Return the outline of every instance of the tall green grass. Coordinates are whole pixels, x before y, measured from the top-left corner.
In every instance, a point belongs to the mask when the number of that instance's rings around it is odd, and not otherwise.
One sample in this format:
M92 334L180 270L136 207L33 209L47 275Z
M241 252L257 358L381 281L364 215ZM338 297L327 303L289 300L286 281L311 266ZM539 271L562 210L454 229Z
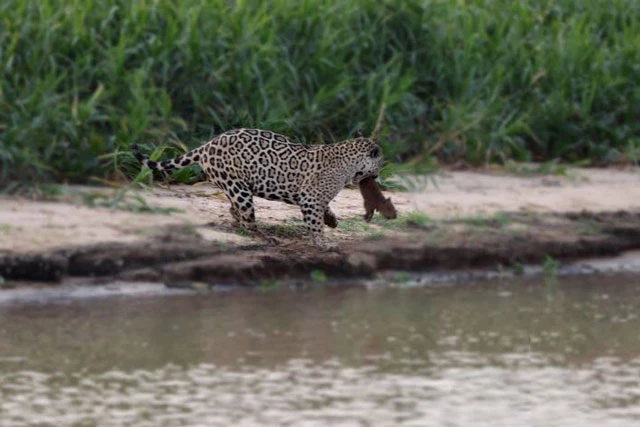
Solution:
M9 188L15 183L53 181L87 182L91 178L112 179L135 173L138 167L126 150L133 141L167 149L165 155L190 147L216 133L238 126L261 126L309 143L342 139L358 127L371 132L380 120L380 137L388 157L396 161L433 156L474 162L553 159L606 161L617 160L640 145L640 3L636 0L403 0L305 0L235 1L103 0L5 0L0 3L0 187Z

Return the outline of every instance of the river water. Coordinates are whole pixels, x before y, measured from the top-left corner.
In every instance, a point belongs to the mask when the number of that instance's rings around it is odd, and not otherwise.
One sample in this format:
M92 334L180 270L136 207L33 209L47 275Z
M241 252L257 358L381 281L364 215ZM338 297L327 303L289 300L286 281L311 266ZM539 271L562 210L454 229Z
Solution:
M255 425L350 426L640 426L640 281L637 277L593 276L543 283L537 280L414 287L329 289L174 293L13 300L0 301L0 426L232 426Z

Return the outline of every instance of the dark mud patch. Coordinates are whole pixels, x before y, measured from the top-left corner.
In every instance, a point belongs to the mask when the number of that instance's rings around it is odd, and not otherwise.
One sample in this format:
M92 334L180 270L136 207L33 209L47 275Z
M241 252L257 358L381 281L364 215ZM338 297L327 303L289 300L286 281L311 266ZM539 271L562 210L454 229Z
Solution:
M214 284L255 285L270 280L308 278L311 272L320 271L324 276L337 278L370 277L385 270L402 270L426 272L504 267L542 262L549 257L559 260L571 260L589 257L613 256L629 250L640 248L640 212L585 213L539 215L516 213L435 222L423 227L415 227L410 222L393 224L388 230L342 242L339 251L320 251L295 236L278 246L239 246L205 241L188 229L173 229L142 244L105 244L18 255L0 255L0 276L10 280L57 282L68 277L92 277L98 280L159 281L169 284L190 281Z

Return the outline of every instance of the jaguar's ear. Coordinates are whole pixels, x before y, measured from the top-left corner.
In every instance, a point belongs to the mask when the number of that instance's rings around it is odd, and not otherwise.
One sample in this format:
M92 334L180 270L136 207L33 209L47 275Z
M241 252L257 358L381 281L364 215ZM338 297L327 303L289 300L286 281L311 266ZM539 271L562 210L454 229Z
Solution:
M354 132L353 137L356 138L363 138L364 136L363 131L360 129L358 129Z

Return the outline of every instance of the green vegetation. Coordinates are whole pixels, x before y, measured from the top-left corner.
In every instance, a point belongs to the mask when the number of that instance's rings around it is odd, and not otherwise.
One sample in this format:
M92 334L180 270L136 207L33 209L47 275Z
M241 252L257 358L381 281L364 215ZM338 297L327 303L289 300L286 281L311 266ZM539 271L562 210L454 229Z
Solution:
M416 211L412 211L401 215L399 217L402 223L406 226L417 228L425 228L429 226L432 221L430 217L426 214L422 212Z
M260 282L260 288L265 291L275 290L281 288L282 284L279 280L273 279L265 279Z
M410 232L415 229L427 229L433 225L430 217L425 213L418 211L411 211L404 213L400 213L396 219L388 220L380 218L375 224L384 229L406 232ZM376 215L380 215L377 212Z
M432 224L432 220L427 214L417 211L409 211L411 212L402 213L395 219L388 220L383 218L379 212L375 213L371 223L364 222L362 216L357 215L342 219L338 223L338 229L350 232L364 232L368 233L366 237L372 240L377 240L383 235L382 230L410 231L416 228L427 229Z
M522 263L518 262L514 262L511 266L512 273L517 276L521 276L524 275L525 271L524 265Z
M368 232L372 230L372 228L370 224L364 221L361 215L355 215L350 217L342 219L338 221L338 229L343 231L352 232Z
M310 272L310 277L313 282L319 283L323 283L327 282L328 278L327 274L323 271L323 270L315 269Z
M260 227L264 232L271 236L283 238L300 237L304 236L307 232L306 226L302 220L296 219L285 219L282 223L266 224L261 224Z
M99 192L82 193L82 198L85 205L92 207L105 207L111 209L124 210L136 213L148 213L170 215L168 214L183 212L179 209L175 208L151 206L143 196L127 187L123 187L110 194L106 194Z
M371 232L365 236L364 235L364 239L372 241L376 241L383 240L385 236L385 234L379 231L374 231L372 232Z
M388 158L396 162L430 162L433 156L446 160L464 159L469 162L550 160L637 161L640 136L640 71L637 58L640 41L640 3L636 0L537 0L417 1L342 0L186 1L5 0L0 9L0 188L15 190L21 185L46 182L88 182L91 177L118 181L138 174L139 166L127 150L132 141L140 143L156 158L181 152L216 133L238 126L257 126L274 129L306 143L340 140L357 128L378 132ZM175 178L184 181L197 179L197 169Z
M543 270L543 281L545 292L546 299L550 302L554 301L556 298L558 290L558 269L560 265L559 261L547 255L542 266Z
M503 212L498 212L491 215L481 215L470 217L466 217L459 219L462 223L478 227L488 227L501 228L511 223L512 219L509 215Z
M234 228L235 230L238 235L245 237L249 237L253 236L253 233L243 225L241 224L239 224L235 227Z
M548 279L554 279L557 277L559 265L559 261L558 261L552 257L547 255L544 260L542 268L543 268L543 276Z
M398 271L393 274L393 275L391 280L395 283L402 285L406 285L412 278L411 274L409 272L403 271Z

